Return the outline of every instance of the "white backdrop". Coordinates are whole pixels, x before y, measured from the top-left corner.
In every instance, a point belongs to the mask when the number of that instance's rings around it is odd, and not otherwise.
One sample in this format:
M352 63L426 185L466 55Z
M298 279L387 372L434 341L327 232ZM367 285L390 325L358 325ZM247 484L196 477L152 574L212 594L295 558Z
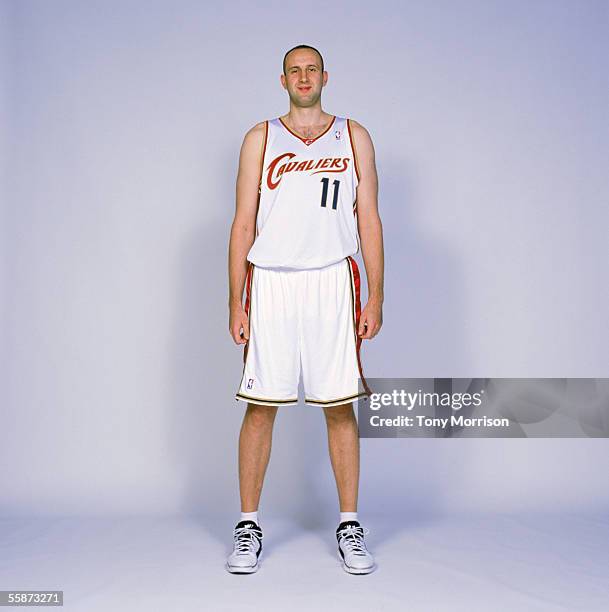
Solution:
M363 371L370 377L454 376L459 377L600 377L609 375L608 288L609 46L608 5L605 1L308 3L297 10L284 3L119 2L17 1L0 4L2 187L2 373L0 508L1 515L167 513L237 516L237 436L245 405L232 399L241 375L242 351L228 337L226 260L239 148L245 131L257 122L286 112L288 100L279 83L283 52L298 43L312 44L322 51L330 77L322 101L327 112L353 117L369 129L376 147L386 251L385 325L379 336L362 347ZM609 503L609 457L606 440L403 440L362 440L360 512L449 513L494 510L604 509ZM321 410L302 404L279 411L261 510L266 515L299 515L313 522L335 516L337 505Z

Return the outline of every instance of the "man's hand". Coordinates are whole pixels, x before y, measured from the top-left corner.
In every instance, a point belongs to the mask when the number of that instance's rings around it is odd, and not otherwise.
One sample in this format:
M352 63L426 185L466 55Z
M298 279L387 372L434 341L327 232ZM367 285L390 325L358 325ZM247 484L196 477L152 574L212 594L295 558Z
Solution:
M360 315L358 330L358 336L363 339L371 339L378 333L382 325L382 304L375 300L369 300Z
M248 317L242 305L240 304L236 304L230 307L229 331L233 339L236 344L245 344L249 338L249 322Z

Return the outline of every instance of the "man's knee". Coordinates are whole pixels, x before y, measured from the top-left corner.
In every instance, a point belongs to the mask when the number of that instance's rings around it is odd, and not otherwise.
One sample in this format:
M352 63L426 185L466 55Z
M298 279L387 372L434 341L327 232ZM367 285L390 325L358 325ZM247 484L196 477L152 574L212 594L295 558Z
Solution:
M248 405L245 417L250 425L261 428L265 427L272 426L275 418L278 407L276 406L270 406L248 403Z
M324 407L325 416L328 423L336 423L350 421L355 418L354 415L352 402L329 407Z

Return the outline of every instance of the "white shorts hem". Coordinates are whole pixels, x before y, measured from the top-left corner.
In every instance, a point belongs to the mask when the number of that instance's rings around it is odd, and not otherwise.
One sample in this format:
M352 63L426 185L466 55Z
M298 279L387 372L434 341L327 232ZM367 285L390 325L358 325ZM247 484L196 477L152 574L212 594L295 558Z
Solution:
M326 400L314 400L309 398L305 398L305 404L310 405L321 407L330 407L348 403L356 401L361 397L367 396L368 394L364 392L360 392L349 396L343 396L336 399Z

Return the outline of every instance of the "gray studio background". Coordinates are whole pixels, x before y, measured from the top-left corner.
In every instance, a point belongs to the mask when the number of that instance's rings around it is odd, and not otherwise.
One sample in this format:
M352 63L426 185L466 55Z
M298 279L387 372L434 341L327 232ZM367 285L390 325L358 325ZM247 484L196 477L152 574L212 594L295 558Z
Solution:
M321 48L330 77L322 99L325 111L354 118L370 131L376 147L386 254L385 324L379 336L362 347L363 370L370 377L606 377L609 373L608 288L609 45L606 1L307 3L296 8L284 3L83 2L19 0L0 3L0 117L2 185L0 514L5 517L40 515L197 514L238 518L237 439L245 405L233 399L241 374L243 349L229 338L227 312L227 251L239 150L244 133L256 122L285 113L289 102L278 81L284 50L303 42ZM362 440L361 518L502 511L604 510L609 505L609 458L606 439L415 440ZM334 525L338 509L322 411L304 404L279 410L260 516L292 516L306 523Z

